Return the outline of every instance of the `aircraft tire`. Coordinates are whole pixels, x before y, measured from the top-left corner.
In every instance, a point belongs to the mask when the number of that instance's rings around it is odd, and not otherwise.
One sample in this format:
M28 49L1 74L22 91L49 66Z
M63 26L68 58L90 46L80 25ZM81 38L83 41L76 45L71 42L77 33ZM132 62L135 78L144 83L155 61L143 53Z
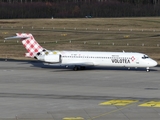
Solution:
M78 67L76 66L74 67L73 68L74 71L78 71Z
M85 66L81 66L80 68L81 70L85 70Z
M148 72L150 72L150 69L145 70Z

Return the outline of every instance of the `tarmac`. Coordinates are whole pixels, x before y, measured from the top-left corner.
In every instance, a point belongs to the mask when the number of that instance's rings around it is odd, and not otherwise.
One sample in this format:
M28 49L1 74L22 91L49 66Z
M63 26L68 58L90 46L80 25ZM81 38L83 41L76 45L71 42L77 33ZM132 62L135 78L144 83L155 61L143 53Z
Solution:
M159 66L152 68L150 72L148 72L144 69L135 69L133 68L129 70L126 68L89 68L85 70L75 71L69 68L49 66L44 65L42 62L32 61L28 61L0 60L0 119L14 120L17 119L22 120L26 119L55 120L119 120L160 120L160 68Z

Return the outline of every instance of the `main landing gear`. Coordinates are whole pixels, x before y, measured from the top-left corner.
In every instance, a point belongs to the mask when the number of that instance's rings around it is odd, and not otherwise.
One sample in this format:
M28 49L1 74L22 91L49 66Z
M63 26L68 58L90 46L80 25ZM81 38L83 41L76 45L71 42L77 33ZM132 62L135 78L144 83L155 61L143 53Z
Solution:
M74 66L73 69L75 71L81 70L85 70L85 66Z
M77 71L78 70L78 66L76 66L72 68L74 69L72 70Z

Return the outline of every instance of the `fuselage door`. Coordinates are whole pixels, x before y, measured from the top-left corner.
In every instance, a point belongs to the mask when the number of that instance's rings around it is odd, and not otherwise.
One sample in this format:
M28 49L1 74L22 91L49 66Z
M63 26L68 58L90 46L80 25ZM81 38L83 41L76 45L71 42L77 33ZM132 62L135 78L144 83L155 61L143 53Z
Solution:
M62 63L62 55L60 53L59 58L60 63Z

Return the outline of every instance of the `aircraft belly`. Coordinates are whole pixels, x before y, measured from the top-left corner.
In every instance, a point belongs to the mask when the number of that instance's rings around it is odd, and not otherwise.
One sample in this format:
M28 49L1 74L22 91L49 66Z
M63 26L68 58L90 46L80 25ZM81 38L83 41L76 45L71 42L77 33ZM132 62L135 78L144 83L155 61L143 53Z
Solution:
M86 59L80 58L82 59L78 58L63 58L61 63L65 65L77 65L82 66L80 65L85 66L91 65L90 63L94 63L92 65L97 66L116 67L146 67L146 64L143 64L139 62L134 61L136 62L128 61L129 62L125 61L113 61L110 59Z

